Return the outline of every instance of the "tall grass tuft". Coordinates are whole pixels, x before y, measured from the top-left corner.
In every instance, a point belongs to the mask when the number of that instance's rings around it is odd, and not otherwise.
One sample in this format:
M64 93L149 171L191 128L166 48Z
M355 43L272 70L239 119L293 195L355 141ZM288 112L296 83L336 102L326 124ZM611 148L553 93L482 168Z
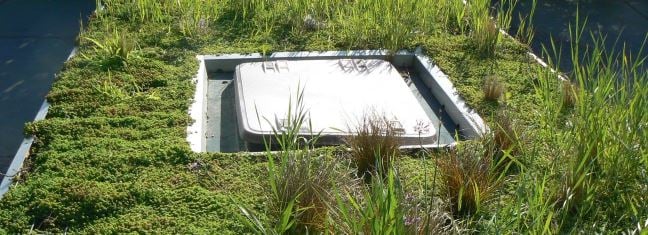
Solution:
M469 217L481 212L487 202L492 198L493 194L499 185L499 175L494 171L492 155L488 144L478 143L464 143L456 149L450 150L448 156L437 158L437 164L441 174L441 178L444 184L443 191L451 206L451 210L455 216L462 217Z
M496 18L497 22L497 26L504 31L507 32L509 31L511 23L513 16L513 12L517 6L518 0L501 0L498 4Z
M476 50L477 54L485 58L490 58L495 55L496 47L500 37L500 33L499 30L491 18L489 10L490 0L474 0L468 2L470 13L470 25L471 29L470 36L474 49Z
M330 215L331 233L338 234L446 234L463 232L458 223L446 209L444 202L429 203L417 198L410 194L406 194L396 168L388 167L386 172L378 172L385 177L372 177L370 184L362 184L355 187L349 187L336 191L336 204L330 204Z
M407 231L407 234L461 234L467 232L464 228L461 227L461 221L454 218L448 209L446 203L440 200L424 201L408 193L405 194L404 202L407 213L404 218Z
M519 155L523 155L524 149L523 142L520 136L520 130L519 125L514 122L512 114L507 109L501 109L495 114L494 123L492 134L492 139L489 138L486 142L487 146L485 154L492 154L495 170L502 174L512 173L510 171L519 170L523 165L519 160Z
M300 35L315 28L326 28L335 32L331 39L337 47L348 48L370 48L375 49L382 48L394 51L410 45L417 37L431 33L435 27L434 23L436 8L419 6L433 6L436 1L430 0L414 1L408 0L386 1L368 1L326 0L320 1L298 0L275 1L271 0L243 0L231 2L230 8L239 22L246 26L250 26L255 29L254 35L273 35L277 33L285 34Z
M354 130L355 134L346 138L345 141L350 149L350 156L357 169L357 173L358 177L362 177L369 182L372 175L379 175L383 172L387 172L393 158L398 157L399 153L398 130L386 117L375 114L366 114Z
M437 1L427 0L417 1L398 0L394 1L353 1L342 11L337 16L335 21L340 28L342 37L341 42L348 41L352 42L348 47L358 47L362 45L377 48L383 48L395 51L409 45L410 41L421 35L430 34L435 26L432 20L435 16L434 9L430 7L419 7L432 5Z
M210 24L219 18L222 10L222 6L228 2L224 0L193 0L171 1L145 0L104 0L103 5L108 9L115 12L126 12L128 17L131 17L142 23L152 23L165 24L176 29L185 36L189 37L206 31Z
M493 136L494 134L493 140L495 144L498 149L516 152L516 150L519 140L518 132L516 129L512 119L513 119L508 110L502 109L496 114L494 122L496 126L494 127Z
M352 192L344 191L338 192L337 203L332 205L332 222L337 233L348 234L405 234L407 231L406 221L403 219L406 218L407 210L404 206L403 201L403 193L401 185L394 169L389 167L386 172L381 173L386 177L372 177L370 186L365 186L362 190L361 194L354 196Z
M437 2L438 6L436 14L440 16L442 22L445 27L446 31L452 34L464 34L468 27L468 9L467 5L460 0L444 0Z
M578 91L577 90L577 86L568 81L563 81L562 84L561 95L563 108L570 108L576 105L577 103L578 96L577 95Z
M483 94L484 92L484 97L486 100L493 101L498 101L502 96L504 93L505 88L503 82L501 82L497 76L493 75L489 76L486 76L484 80L484 84L482 88Z
M266 147L266 154L268 161L268 183L271 194L270 208L272 208L271 217L278 218L272 225L265 225L254 221L258 221L247 208L241 207L242 212L247 216L248 225L259 233L291 233L302 234L311 232L316 233L324 231L328 212L327 203L335 200L331 193L334 188L339 188L341 184L347 183L348 175L336 168L335 161L324 156L315 154L314 150L319 134L312 134L310 140L298 134L306 124L312 133L311 124L307 122L308 113L304 104L303 89L300 89L294 100L290 98L286 118L287 122L284 129L273 128L274 137L264 140ZM280 148L276 154L270 151L276 143Z
M84 58L92 61L91 64L95 65L105 71L126 66L131 59L133 52L137 50L137 35L126 31L118 31L116 27L112 25L106 25L105 30L108 34L93 36L85 36L86 33L80 34L79 41L81 47L91 47L87 51L91 53L81 53L80 56ZM104 88L109 87L109 84L104 84Z
M533 22L536 8L537 4L537 0L533 0L531 9L528 15L523 15L521 12L518 16L518 26L517 30L515 34L517 40L527 45L531 44L534 38L535 34L535 30L533 26Z
M557 165L561 171L556 206L559 225L563 232L571 232L570 228L592 225L617 228L633 226L641 222L648 212L648 205L642 202L647 201L648 189L642 185L648 183L645 146L648 140L644 130L648 121L648 103L644 97L648 97L648 75L642 67L646 59L642 49L638 55L631 55L624 50L620 51L605 48L606 37L590 34L592 44L588 47L581 46L584 27L577 18L575 26L570 28L572 69L570 77L577 85L578 89L567 88L568 93L573 93L575 104L573 111L563 115L564 97L553 94L565 89L564 83L556 82L555 74L538 71L541 86L535 88L547 108L547 115L542 116L547 127L555 130L553 151L560 154Z
M120 32L116 29L113 29L111 34L107 35L103 40L89 37L85 37L85 39L91 42L94 46L94 50L96 54L107 59L114 59L118 60L122 62L126 62L130 57L131 53L136 47L136 42L133 38L134 35L131 35L124 31Z
M558 232L555 218L556 214L554 208L555 202L552 198L552 183L550 179L552 173L548 172L531 172L523 171L518 176L516 180L512 182L512 199L499 202L497 209L486 222L485 230L479 232L488 233L497 233L503 231L523 231L530 234L554 234Z

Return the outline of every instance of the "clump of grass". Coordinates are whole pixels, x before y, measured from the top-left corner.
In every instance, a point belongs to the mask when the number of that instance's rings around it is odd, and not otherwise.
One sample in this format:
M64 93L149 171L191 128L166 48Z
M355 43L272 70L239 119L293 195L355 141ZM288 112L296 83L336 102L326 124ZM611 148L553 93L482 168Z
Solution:
M186 36L193 36L197 34L205 33L209 27L211 22L215 21L220 16L222 8L221 6L223 3L219 0L185 0L183 3L177 2L174 6L182 15L179 25L181 33Z
M517 155L523 151L519 134L519 129L514 122L509 111L502 109L497 112L493 121L494 123L494 129L492 135L492 139L488 140L490 148L484 154L492 154L496 169L501 173L507 173L511 169L517 169L521 164L518 160Z
M275 180L276 188L278 189L277 196L273 201L271 208L281 208L289 202L294 200L294 225L289 231L300 233L323 231L327 214L327 210L326 203L334 200L330 193L333 188L336 188L336 184L344 183L345 176L337 173L335 162L323 156L316 156L302 152L295 152L290 156L283 156L279 163L275 168L278 177ZM277 210L275 215L279 215Z
M365 178L368 182L372 175L381 172L387 172L387 170L392 164L392 159L399 156L399 144L398 139L399 131L386 117L375 114L369 114L364 116L353 132L355 132L355 134L346 138L345 141L351 150L350 155L352 162L357 166L357 176Z
M411 194L405 192L396 167L388 167L387 172L379 173L385 177L372 177L370 184L361 184L341 189L336 191L336 203L330 205L330 215L331 233L340 234L438 234L459 233L463 231L456 220L446 211L447 207L443 201L428 202L420 199Z
M407 230L407 234L460 234L465 231L460 226L460 222L452 217L452 214L448 212L446 204L443 201L439 200L428 202L424 202L410 194L406 194L404 201L407 212L405 216L405 225Z
M493 134L496 147L502 150L512 150L516 145L518 141L518 137L515 129L514 128L513 120L508 111L504 110L500 110L496 115L494 121L496 125Z
M522 141L520 135L521 128L519 126L513 119L513 116L510 110L502 109L497 112L493 121L495 125L493 133L493 140L496 148L501 151L505 151L511 154L517 154L522 151L521 147Z
M493 75L489 76L486 76L484 82L482 89L484 96L485 99L491 101L498 101L503 94L505 89L504 85L497 76Z
M489 58L495 55L496 46L498 41L499 36L499 32L497 28L490 19L490 18L486 16L482 16L477 18L473 20L473 30L471 34L471 38L478 54L483 57Z
M111 100L122 100L126 99L130 97L123 89L115 84L114 83L112 79L112 74L109 69L107 79L103 81L103 83L99 85L95 85L95 89L106 97Z
M431 5L436 1L428 0L422 0L420 1L353 1L342 9L346 9L336 18L336 22L340 25L342 41L353 42L348 46L355 47L363 45L371 47L383 48L395 51L407 46L409 42L419 36L429 34L435 26L429 19L434 18L434 9L429 7L419 7L422 5ZM375 30L378 28L382 30Z
M493 194L499 185L499 178L493 169L493 163L492 154L483 154L489 150L485 149L482 143L465 143L457 149L449 150L448 156L437 158L437 164L441 174L441 178L444 184L443 191L450 203L453 214L460 217L472 216L478 213L484 208L484 204L492 198Z
M470 24L471 28L470 37L477 54L485 58L492 58L495 54L496 46L500 37L500 33L499 30L495 24L491 19L489 12L489 8L490 0L476 0L469 2L470 14Z
M340 192L337 198L337 202L332 210L335 229L339 232L347 234L404 234L406 231L405 219L406 210L401 203L403 199L403 194L400 182L393 168L389 167L384 174L387 177L372 177L371 186L365 187L359 197L355 197L349 192Z
M522 171L512 184L513 188L514 196L511 200L501 201L496 205L497 209L490 218L485 219L487 225L480 232L489 234L501 231L522 231L532 234L554 234L558 233L554 205L555 202L551 196L553 192L551 191L552 183L549 178L551 174L547 172L530 172Z
M561 95L563 108L570 108L574 107L577 103L577 97L578 99L577 92L577 86L568 81L563 81L562 84Z
M327 28L335 31L335 37L330 38L336 46L344 48L380 48L395 51L411 45L411 41L415 40L419 37L431 33L435 27L431 19L435 19L435 7L419 7L423 5L432 6L435 0L409 1L357 1L335 0L320 1L298 0L275 1L271 0L243 0L231 2L231 9L242 24L255 27L255 35L272 35L276 33L299 35L317 29Z
M645 150L646 136L643 131L646 121L645 110L648 110L648 103L644 101L648 93L648 75L640 69L646 58L641 52L633 57L624 51L619 52L605 48L605 36L590 35L592 44L585 52L581 51L580 43L584 28L577 19L575 27L570 27L572 69L569 78L578 85L556 82L553 90L546 87L557 79L555 75L540 71L538 75L542 85L535 89L547 107L548 114L542 116L548 128L554 130L552 137L552 151L558 153L555 165L559 170L556 200L557 220L561 232L572 232L574 228L591 226L595 227L608 226L617 228L632 226L642 221L640 214L648 212L646 204L638 202L647 200L646 177ZM566 96L568 104L575 103L573 112L562 114ZM557 96L563 89L567 95Z
M170 28L176 28L183 36L190 37L200 33L205 32L211 22L215 21L220 16L221 10L221 6L226 3L222 0L194 0L172 1L144 0L131 1L129 0L113 0L102 2L105 7L114 11L127 12L128 16L144 24L152 22L166 24ZM96 1L99 3L103 1Z
M519 21L517 30L515 35L518 40L522 43L526 44L527 46L531 44L535 35L535 30L533 26L533 22L536 8L537 4L537 0L533 0L531 9L528 15L523 15L521 12L518 16Z
M466 5L462 1L448 0L438 1L438 10L437 14L441 16L441 21L445 26L446 31L452 34L463 34L468 27L468 9Z
M127 63L132 53L136 49L137 45L134 36L124 31L120 32L115 27L109 35L102 39L88 37L84 37L84 39L92 43L94 47L94 53L102 60L102 64L106 67L110 67L114 65L123 65ZM82 54L84 57L88 58L88 55Z
M497 21L497 26L501 29L506 32L510 29L510 25L512 20L513 14L513 12L517 6L518 0L501 0L498 4L496 17Z
M335 162L323 156L313 155L313 150L320 134L313 134L310 123L306 123L307 113L304 103L303 88L298 93L294 103L291 97L289 102L285 128L279 129L273 128L274 137L264 140L268 162L268 182L271 194L270 207L275 210L270 213L276 218L280 218L274 224L267 226L259 223L249 210L243 207L241 209L247 217L248 224L258 232L266 233L270 231L281 234L286 232L300 234L325 231L325 222L328 211L327 204L334 200L330 193L335 188L342 187L338 184L344 184L347 177L336 168ZM311 131L312 139L307 139L298 135L303 125L307 125ZM280 148L277 154L271 152L273 140Z

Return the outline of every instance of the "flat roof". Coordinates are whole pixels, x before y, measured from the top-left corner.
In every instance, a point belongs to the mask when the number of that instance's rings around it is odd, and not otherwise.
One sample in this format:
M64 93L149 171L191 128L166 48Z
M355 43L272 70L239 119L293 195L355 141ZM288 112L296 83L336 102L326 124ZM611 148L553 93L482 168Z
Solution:
M384 60L370 59L333 59L331 60L308 60L251 62L238 65L235 72L235 91L239 132L244 140L254 143L262 142L264 136L271 136L273 128L281 130L285 124L285 120L289 107L289 99L294 101L298 91L303 91L303 104L306 109L314 133L320 133L325 136L342 137L354 134L355 129L367 115L382 115L400 129L401 133L399 137L403 144L411 145L432 143L436 141L434 126L403 78L392 64ZM299 135L311 135L310 130L304 126L300 131ZM427 127L421 131L422 125Z

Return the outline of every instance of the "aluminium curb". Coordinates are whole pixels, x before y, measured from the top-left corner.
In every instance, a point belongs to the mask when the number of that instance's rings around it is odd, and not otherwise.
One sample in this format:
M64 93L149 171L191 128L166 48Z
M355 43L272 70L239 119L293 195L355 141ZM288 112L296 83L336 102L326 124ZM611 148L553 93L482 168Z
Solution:
M0 200L9 189L13 183L13 178L20 175L22 167L24 160L28 157L30 149L32 145L34 140L34 136L30 136L24 138L9 167L2 180L0 184ZM45 99L41 106L34 119L34 121L38 121L42 120L46 117L49 107L49 103Z
M244 54L198 55L197 57L200 62L199 70L194 80L196 87L192 105L188 112L194 122L187 129L187 140L193 152L206 152L205 135L206 105L197 103L205 101L207 93L206 84L208 71L230 70L240 63L251 62L257 62L267 60L301 60L351 58L374 59L384 59L389 56L393 56L390 61L396 66L409 65L423 67L421 74L426 74L425 78L421 78L437 99L443 103L452 103L453 105L446 106L446 110L456 124L461 127L461 132L468 138L477 138L487 133L489 129L484 121L475 110L471 109L460 95L446 74L429 57L424 55L421 48L417 48L413 53L403 49L392 55L386 50L359 50L337 51L311 51L277 52L265 57L258 53ZM403 149L413 148L419 146L402 146ZM454 146L446 144L438 147ZM421 147L433 147L437 145ZM200 113L195 112L200 109Z
M560 73L555 69L550 67L541 57L537 55L529 48L529 50L526 55L528 55L539 64L544 67L549 69L551 72L556 74L559 80L564 81L568 81L567 77L564 75ZM499 32L515 41L520 42L518 43L524 44L511 35L505 31L503 29L499 28Z
M207 73L204 56L198 55L196 57L199 62L199 69L196 75L193 79L196 89L195 89L193 101L188 110L188 114L194 121L191 125L187 127L187 135L186 139L189 144L192 151L197 152L202 152L206 150L205 137L205 128L204 128L206 108L207 80ZM195 110L200 110L199 112L195 112Z

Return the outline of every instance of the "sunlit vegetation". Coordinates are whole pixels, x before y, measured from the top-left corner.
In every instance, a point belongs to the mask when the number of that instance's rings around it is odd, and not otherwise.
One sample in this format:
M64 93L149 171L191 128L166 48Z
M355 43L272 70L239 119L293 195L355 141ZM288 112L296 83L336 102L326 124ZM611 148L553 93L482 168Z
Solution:
M26 125L25 131L36 138L23 172L0 203L0 232L13 233L139 233L284 234L345 234L535 233L639 233L648 227L648 131L648 90L644 55L604 49L605 37L589 35L578 21L571 29L573 67L569 71L555 72L536 63L527 53L533 34L530 25L534 14L512 16L515 1L504 1L492 10L488 0L320 0L189 0L167 1L143 0L104 0L79 38L79 55L66 63L47 98L51 105L47 119ZM317 138L305 139L295 135L300 126L310 126L304 115L303 95L299 94L291 104L290 129L277 131L266 147L278 151L255 154L192 153L185 139L190 119L187 113L194 91L192 79L198 68L196 54L240 53L309 50L372 49L414 49L419 47L448 75L463 98L488 121L490 132L479 139L464 141L449 149L402 152L395 149L395 135L380 117L368 117L345 147L316 148ZM516 16L526 22L513 38L503 34ZM555 70L560 59L555 46L546 45L545 57ZM592 37L593 45L577 47L584 37Z

